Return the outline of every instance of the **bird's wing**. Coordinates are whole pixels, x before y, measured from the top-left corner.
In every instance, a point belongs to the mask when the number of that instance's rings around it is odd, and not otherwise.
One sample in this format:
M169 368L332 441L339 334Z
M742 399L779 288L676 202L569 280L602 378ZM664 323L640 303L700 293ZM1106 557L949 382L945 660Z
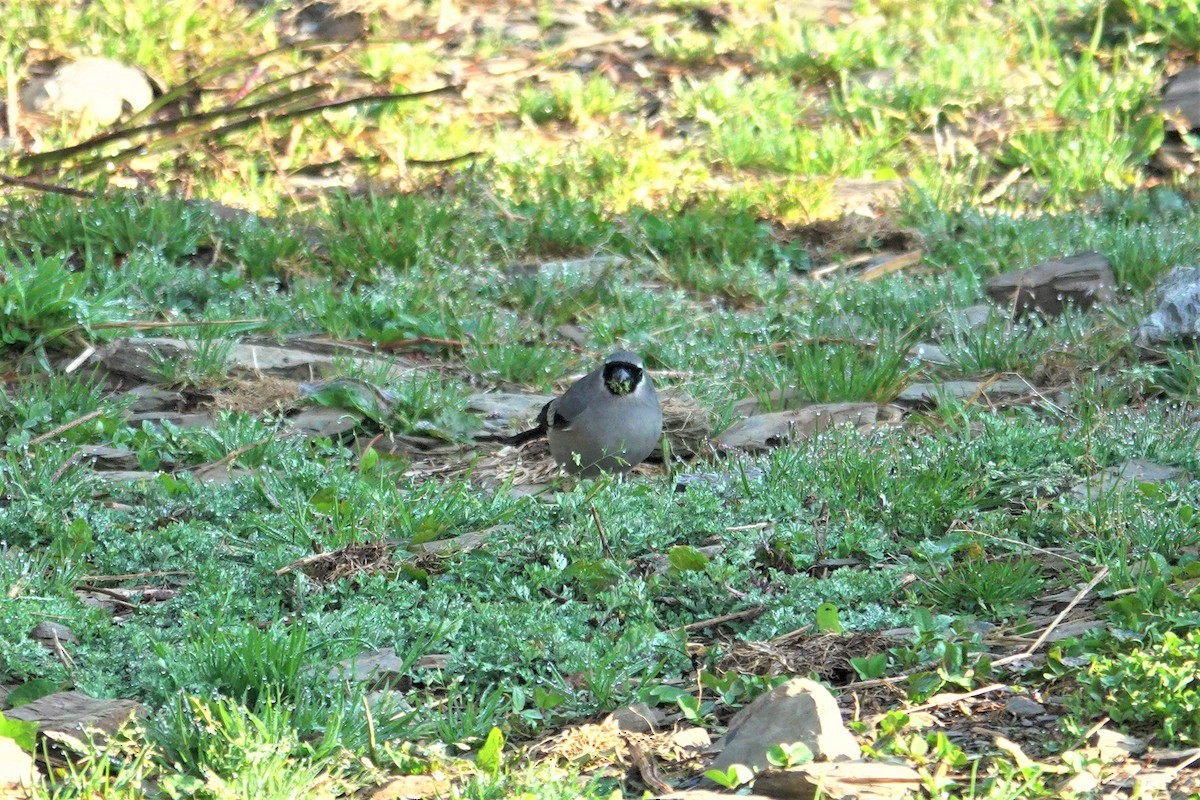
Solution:
M575 419L593 402L600 396L604 388L601 384L602 378L600 369L588 374L575 383L560 397L547 404L539 418L543 417L547 426L561 430L568 428Z

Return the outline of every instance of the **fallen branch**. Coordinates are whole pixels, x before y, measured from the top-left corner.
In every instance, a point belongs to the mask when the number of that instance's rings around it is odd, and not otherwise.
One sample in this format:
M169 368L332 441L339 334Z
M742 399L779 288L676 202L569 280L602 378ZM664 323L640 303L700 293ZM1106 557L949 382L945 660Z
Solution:
M733 621L756 618L764 612L765 606L757 605L744 610L706 619L669 629L668 632L687 631L689 632Z
M39 445L92 420L100 416L105 413L107 409L101 408L92 411L60 426L44 434L37 436L30 440L29 445L31 447Z

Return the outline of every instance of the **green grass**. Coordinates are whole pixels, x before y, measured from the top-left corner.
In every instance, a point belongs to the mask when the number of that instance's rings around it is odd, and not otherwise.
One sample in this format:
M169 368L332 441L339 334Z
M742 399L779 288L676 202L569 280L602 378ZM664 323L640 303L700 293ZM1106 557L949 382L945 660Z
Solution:
M238 62L288 35L280 3L250 13L240 4L0 5L0 75L20 80L43 59L94 52L136 62L170 90L197 76L201 89L165 98L169 114L235 109L281 90L330 82L315 101L429 88L463 75L466 90L413 102L361 104L173 144L162 131L133 158L109 142L57 167L11 159L0 172L95 192L91 199L3 187L0 239L0 683L141 699L150 717L104 747L85 743L44 796L339 797L402 775L444 775L461 798L640 796L642 787L589 764L525 763L528 743L637 701L681 711L713 732L774 679L718 670L730 642L772 639L814 624L818 607L832 603L849 633L910 627L912 634L858 671L899 678L910 703L1002 680L1068 697L1063 728L1077 738L1102 716L1163 746L1198 734L1180 721L1196 707L1184 674L1192 657L1200 491L1188 481L1073 497L1062 493L1102 469L1138 457L1197 473L1196 354L1185 342L1148 361L1129 342L1162 274L1200 259L1200 185L1146 169L1164 128L1153 110L1159 82L1197 43L1195 2L859 3L833 21L753 0L730 5L730 23L707 26L689 3L592 14L609 43L597 50L572 46L548 4L531 16L544 38L520 44L485 19L442 39L426 10L402 22L367 13L371 37L345 50L291 47ZM1019 375L1045 395L1010 407L948 398L890 428L832 430L751 459L708 457L675 468L723 475L680 492L660 477L564 484L537 498L513 492L464 446L481 422L464 412L469 393L491 388L549 392L619 345L640 351L661 386L687 391L720 431L751 398L763 411L810 402L892 402L909 382ZM193 404L230 386L227 358L238 336L315 336L395 349L372 363L340 357L306 402L358 411L357 446L388 433L436 450L360 454L345 440L295 438L277 413L219 412L214 428L126 422L129 399L72 358L120 337L163 334L191 341L192 356L159 362L153 383L181 388ZM967 751L941 733L918 730L898 699L861 741L922 770L931 795L1054 797L1062 774L1101 766L1068 748L1030 766L1006 753ZM1089 249L1110 259L1119 289L1111 307L1015 321L1001 308L977 328L955 322L954 310L984 301L987 278ZM1032 636L1044 601L1107 568L1094 612L1110 631L1054 645L1043 673L996 671L988 624ZM338 661L387 646L402 658L402 691L384 695L326 676ZM335 581L288 566L305 557L384 542L390 557ZM166 600L137 600L119 622L78 595L102 575L131 575L102 587L170 589ZM95 475L78 451L86 444L125 448L154 479L113 484ZM21 116L17 150L50 151L95 131ZM41 620L66 624L78 638L67 660L27 636ZM863 280L861 265L916 247L922 260L899 273ZM430 557L418 545L482 531L478 548ZM698 633L681 626L754 608L762 613ZM856 182L887 181L893 196L845 199ZM237 471L229 483L207 482L193 469L220 462ZM938 344L949 364L920 363L909 354L918 343ZM697 768L659 754L670 781L682 784ZM498 764L484 752L495 728L507 737ZM512 58L523 59L529 74L493 76ZM262 214L230 220L213 201Z

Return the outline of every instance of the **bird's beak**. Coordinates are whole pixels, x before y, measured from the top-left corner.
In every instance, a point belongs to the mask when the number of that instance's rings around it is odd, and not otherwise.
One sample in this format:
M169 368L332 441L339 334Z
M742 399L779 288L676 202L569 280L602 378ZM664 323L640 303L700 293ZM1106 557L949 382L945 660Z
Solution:
M628 394L632 391L634 384L634 373L629 367L623 366L616 366L611 372L609 377L608 386L610 390L614 394L622 396Z

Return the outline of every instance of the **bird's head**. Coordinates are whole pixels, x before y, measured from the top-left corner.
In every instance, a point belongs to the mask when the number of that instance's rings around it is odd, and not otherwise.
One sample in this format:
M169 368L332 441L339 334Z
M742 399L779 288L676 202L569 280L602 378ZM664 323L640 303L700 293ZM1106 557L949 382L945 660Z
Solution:
M638 388L643 376L644 366L642 360L634 353L627 351L619 351L606 358L603 371L603 381L606 388L613 394L617 396L625 396L631 394Z

